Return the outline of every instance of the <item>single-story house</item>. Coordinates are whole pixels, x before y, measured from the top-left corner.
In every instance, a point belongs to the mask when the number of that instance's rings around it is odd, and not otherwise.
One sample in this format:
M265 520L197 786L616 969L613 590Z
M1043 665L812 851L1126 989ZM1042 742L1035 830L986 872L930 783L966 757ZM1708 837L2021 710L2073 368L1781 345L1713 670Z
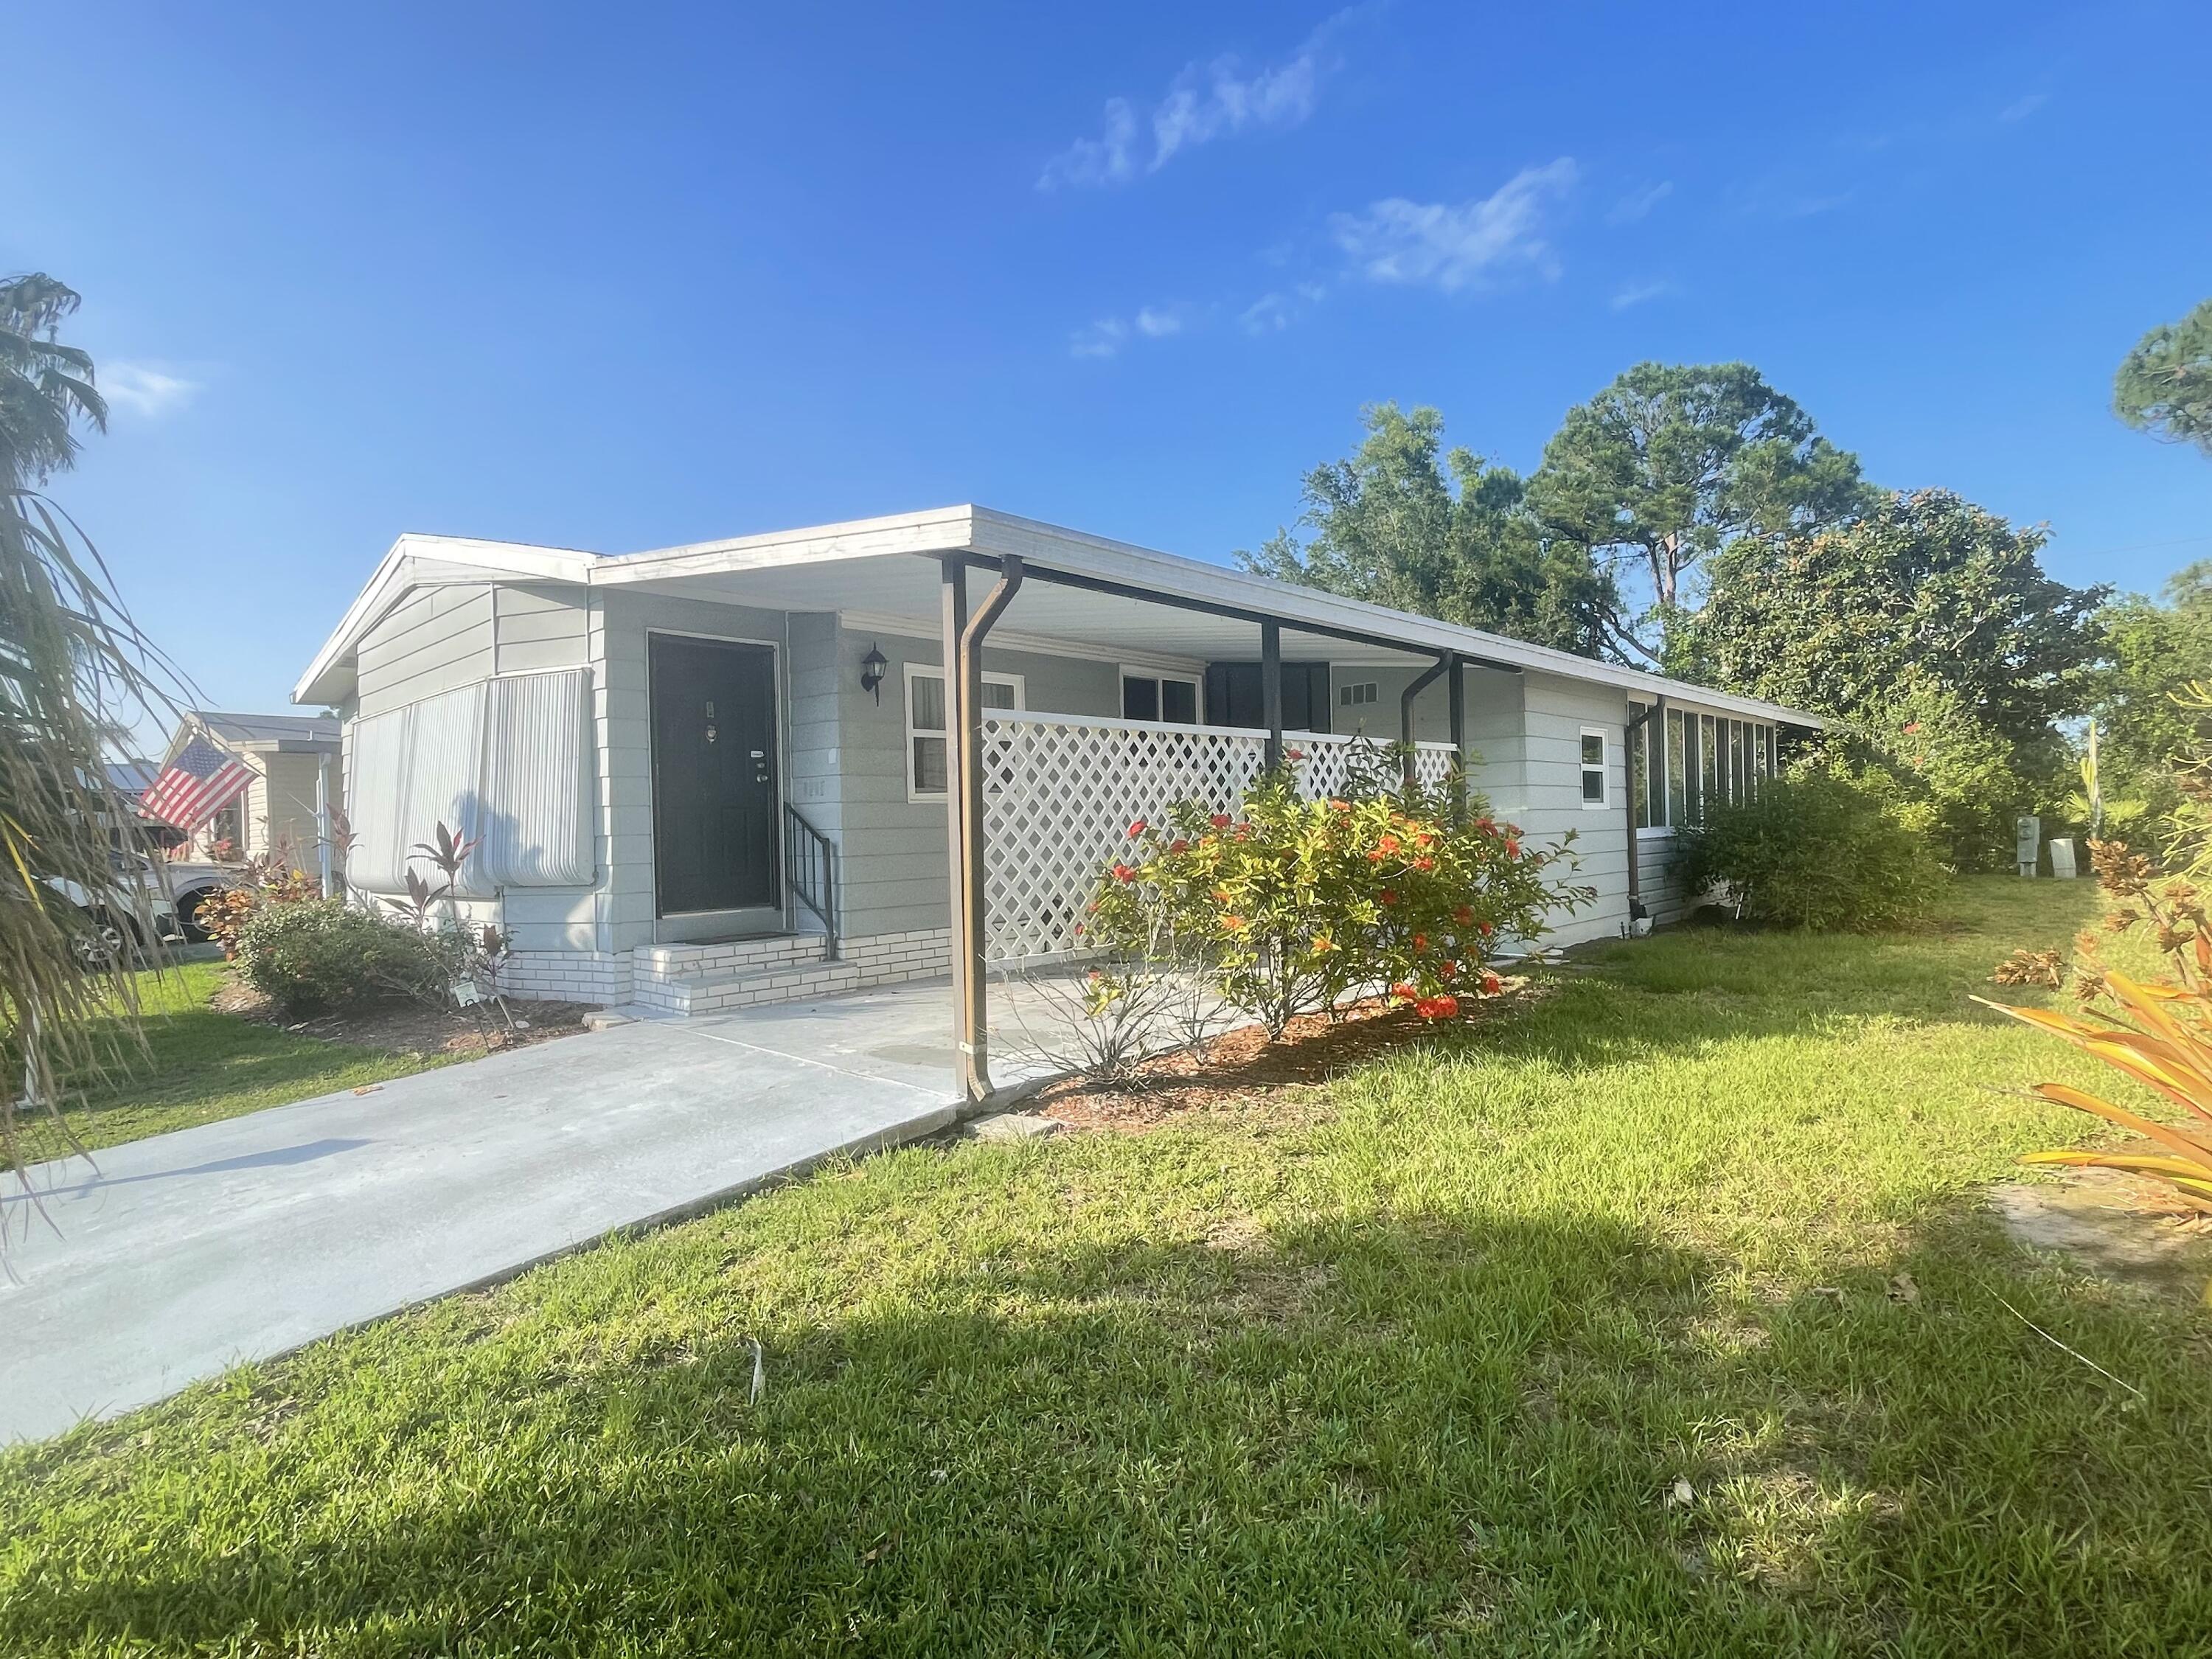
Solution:
M471 915L502 924L514 941L505 981L518 993L686 1012L947 972L963 988L991 969L1065 955L1078 912L1129 821L1193 796L1229 802L1273 756L1287 756L1315 789L1335 787L1359 738L1418 739L1419 770L1440 781L1461 752L1473 787L1538 840L1572 831L1596 903L1560 923L1561 941L1615 934L1686 907L1668 869L1674 829L1775 768L1783 730L1820 722L1781 707L989 510L967 506L621 556L440 536L401 536L300 680L294 697L339 712L352 883L370 893L401 888L413 848L441 821L482 840L459 887Z
M197 737L236 757L251 775L245 789L192 832L171 855L217 861L240 861L278 854L307 872L316 871L325 839L321 809L332 787L342 746L341 722L336 717L185 710L155 770L156 774Z

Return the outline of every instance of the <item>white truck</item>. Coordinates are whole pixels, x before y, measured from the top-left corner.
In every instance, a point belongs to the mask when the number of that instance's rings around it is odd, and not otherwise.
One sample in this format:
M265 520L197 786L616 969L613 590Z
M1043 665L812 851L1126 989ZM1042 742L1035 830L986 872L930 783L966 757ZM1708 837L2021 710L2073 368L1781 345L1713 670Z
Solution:
M55 877L41 878L46 886L76 908L81 924L72 932L71 944L80 961L88 967L99 967L145 954L155 941L181 939L178 907L161 867L145 855L112 848L109 855L121 889L134 877L143 896L131 912L112 902L112 893L93 894L75 880Z

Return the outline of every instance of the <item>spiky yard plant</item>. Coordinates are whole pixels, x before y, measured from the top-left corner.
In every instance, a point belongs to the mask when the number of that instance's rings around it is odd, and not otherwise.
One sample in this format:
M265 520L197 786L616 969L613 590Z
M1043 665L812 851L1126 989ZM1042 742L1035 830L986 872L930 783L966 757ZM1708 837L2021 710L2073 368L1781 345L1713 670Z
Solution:
M2101 964L2095 930L2082 934L2074 988L2084 1010L2081 1014L1979 1001L2038 1029L2051 1033L2152 1091L2185 1115L2178 1122L2153 1118L2069 1085L2047 1081L2033 1085L2033 1092L2130 1131L2141 1139L2109 1150L2065 1148L2027 1154L2025 1163L2116 1170L2159 1182L2179 1209L2212 1216L2212 921L2202 890L2185 878L2159 879L2148 860L2115 841L2089 843L2100 887L2113 902L2104 927L2115 933L2146 927L2154 947L2168 960L2172 978L2161 982L2142 982Z
M131 823L130 806L110 782L104 763L111 738L154 707L170 707L177 677L131 623L96 550L40 486L75 461L79 422L104 430L106 413L89 356L57 337L80 296L52 278L35 273L0 280L0 1163L21 1182L27 1176L17 1132L20 1114L34 1106L58 1118L63 1079L95 1071L116 1059L114 1013L135 1011L129 964L118 956L88 961L72 947L84 913L62 890L73 885L93 908L136 920L142 938L152 938L151 915L137 872L111 857L111 827Z

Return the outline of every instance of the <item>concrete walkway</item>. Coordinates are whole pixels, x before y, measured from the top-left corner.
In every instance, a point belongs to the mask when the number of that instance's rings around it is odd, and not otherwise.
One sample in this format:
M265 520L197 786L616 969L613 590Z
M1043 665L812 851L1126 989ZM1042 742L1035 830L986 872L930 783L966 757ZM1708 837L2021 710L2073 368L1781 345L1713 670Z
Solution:
M18 1193L5 1200L6 1273L0 1275L0 1439L33 1438L155 1401L239 1361L268 1357L427 1298L499 1277L626 1225L673 1217L823 1160L931 1134L953 1121L949 991L941 981L683 1021L641 1023L556 1041L387 1083L371 1093L333 1095L133 1143L34 1170L46 1220ZM1018 1061L1000 1068L1002 1088L1026 1069Z

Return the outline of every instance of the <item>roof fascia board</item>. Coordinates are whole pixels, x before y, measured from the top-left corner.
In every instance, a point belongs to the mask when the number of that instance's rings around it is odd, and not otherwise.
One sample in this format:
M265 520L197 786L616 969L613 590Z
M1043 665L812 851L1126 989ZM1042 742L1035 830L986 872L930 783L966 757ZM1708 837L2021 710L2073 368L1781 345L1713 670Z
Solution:
M721 574L896 555L934 555L966 550L970 545L975 508L964 506L920 514L868 520L600 559L592 562L587 579L593 585L621 585L663 579Z

